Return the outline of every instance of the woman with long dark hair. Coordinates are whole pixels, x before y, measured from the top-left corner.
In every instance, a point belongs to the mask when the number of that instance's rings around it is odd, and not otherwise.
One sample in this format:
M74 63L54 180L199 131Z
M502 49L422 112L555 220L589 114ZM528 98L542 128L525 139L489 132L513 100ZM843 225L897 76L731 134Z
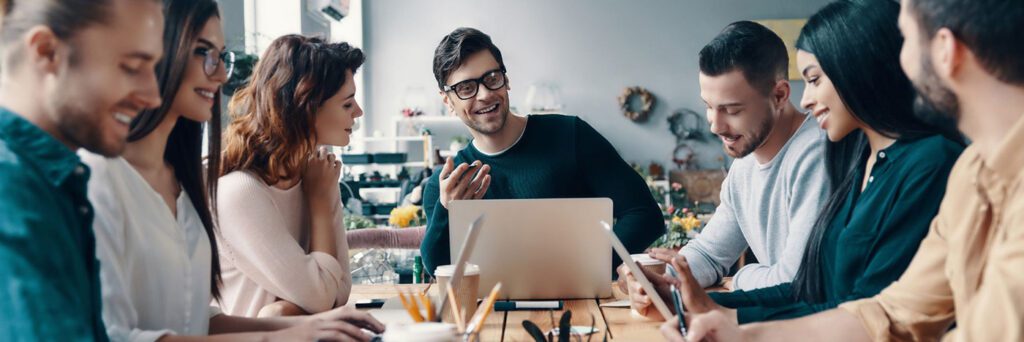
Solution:
M354 97L356 90L353 75L365 59L361 51L345 43L328 43L319 38L287 35L278 38L266 49L256 67L250 84L236 92L229 106L233 117L225 136L218 192L218 219L225 287L221 308L231 314L253 317L322 312L346 304L351 288L351 278L339 187L341 162L322 145L343 146L348 144L355 120L364 114Z
M202 154L203 124L208 123L211 171L216 170L219 153L219 90L231 72L234 56L224 48L224 36L216 3L211 0L165 0L164 57L155 67L163 104L157 108L144 111L131 122L127 147L123 157L109 158L83 152L83 159L94 171L88 190L96 212L94 227L101 272L104 323L112 340L175 340L180 335L203 335L228 332L284 330L268 337L303 337L364 338L359 326L381 331L381 325L365 314L340 309L320 316L281 320L259 320L227 316L210 306L211 300L219 300L220 270L213 217L209 205L217 177L207 176L210 182L205 182ZM217 338L238 338L243 336L221 335Z
M910 82L900 68L899 56L902 39L897 26L898 4L891 1L837 1L824 7L808 20L797 42L797 64L807 85L800 105L811 113L827 133L826 164L835 189L814 225L802 264L793 282L758 290L711 294L710 298L720 305L735 309L739 323L799 317L834 308L844 302L873 296L897 279L909 264L939 207L950 170L963 148L962 139L953 127L938 127L921 121L913 113L914 92Z

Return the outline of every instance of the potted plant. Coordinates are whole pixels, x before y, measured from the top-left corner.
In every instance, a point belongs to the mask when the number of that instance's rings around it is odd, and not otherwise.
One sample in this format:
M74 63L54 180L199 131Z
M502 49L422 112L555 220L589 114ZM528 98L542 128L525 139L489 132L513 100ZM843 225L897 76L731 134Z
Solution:
M467 147L470 140L470 138L462 135L457 135L452 138L449 146L449 150L453 153L460 151L466 147Z

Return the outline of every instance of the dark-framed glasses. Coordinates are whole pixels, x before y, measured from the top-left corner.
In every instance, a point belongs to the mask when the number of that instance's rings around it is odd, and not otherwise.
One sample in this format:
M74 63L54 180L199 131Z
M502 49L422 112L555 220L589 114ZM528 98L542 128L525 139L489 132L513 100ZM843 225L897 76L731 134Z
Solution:
M500 89L506 85L506 79L505 72L501 69L495 69L485 73L484 75L478 78L465 80L449 86L449 85L444 86L442 90L446 92L453 92L462 100L467 100L476 96L481 85L492 91Z
M204 59L203 66L204 73L208 76L213 76L217 71L219 65L223 62L227 79L231 77L234 68L235 60L235 54L231 51L223 51L218 53L215 49L206 48L204 49L199 49L197 52L203 55Z

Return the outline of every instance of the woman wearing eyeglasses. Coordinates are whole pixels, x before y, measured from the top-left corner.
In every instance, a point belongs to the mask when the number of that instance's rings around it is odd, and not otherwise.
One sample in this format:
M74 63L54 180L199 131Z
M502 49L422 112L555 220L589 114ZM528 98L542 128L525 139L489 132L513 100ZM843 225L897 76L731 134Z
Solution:
M233 54L224 51L224 36L216 4L211 0L165 0L164 58L157 66L157 76L163 102L159 108L144 111L131 123L128 144L123 157L111 158L84 152L82 157L94 173L87 189L96 213L94 224L97 254L100 261L104 322L111 339L117 341L142 341L196 339L179 335L204 335L251 331L248 335L218 335L207 339L257 338L313 340L320 338L347 340L365 340L361 327L380 332L383 326L368 315L349 309L340 309L302 318L261 320L223 315L210 301L220 299L220 268L209 195L216 182L204 182L202 152L202 124L209 121L211 172L216 170L219 153L219 89L232 72ZM258 332L280 330L272 333Z
M266 50L255 68L250 84L236 92L230 103L232 121L226 132L217 202L224 289L221 307L227 313L252 317L322 312L346 304L351 288L347 245L338 183L342 164L322 145L343 146L348 144L355 122L364 113L354 98L356 90L353 75L364 60L362 51L345 43L328 43L319 38L289 35L277 38Z

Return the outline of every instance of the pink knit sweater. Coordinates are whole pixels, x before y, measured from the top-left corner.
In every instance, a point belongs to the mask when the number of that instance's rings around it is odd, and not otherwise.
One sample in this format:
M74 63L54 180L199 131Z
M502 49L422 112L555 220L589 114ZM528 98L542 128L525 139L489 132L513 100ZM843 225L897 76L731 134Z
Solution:
M310 252L308 247L309 223L306 201L299 183L286 191L267 185L258 177L248 172L236 171L221 177L218 186L218 243L223 281L221 308L226 314L255 317L263 306L281 299L294 303L309 313L321 312L346 303L351 289L351 276L347 259L348 249L341 208L335 218L338 258L322 252Z

